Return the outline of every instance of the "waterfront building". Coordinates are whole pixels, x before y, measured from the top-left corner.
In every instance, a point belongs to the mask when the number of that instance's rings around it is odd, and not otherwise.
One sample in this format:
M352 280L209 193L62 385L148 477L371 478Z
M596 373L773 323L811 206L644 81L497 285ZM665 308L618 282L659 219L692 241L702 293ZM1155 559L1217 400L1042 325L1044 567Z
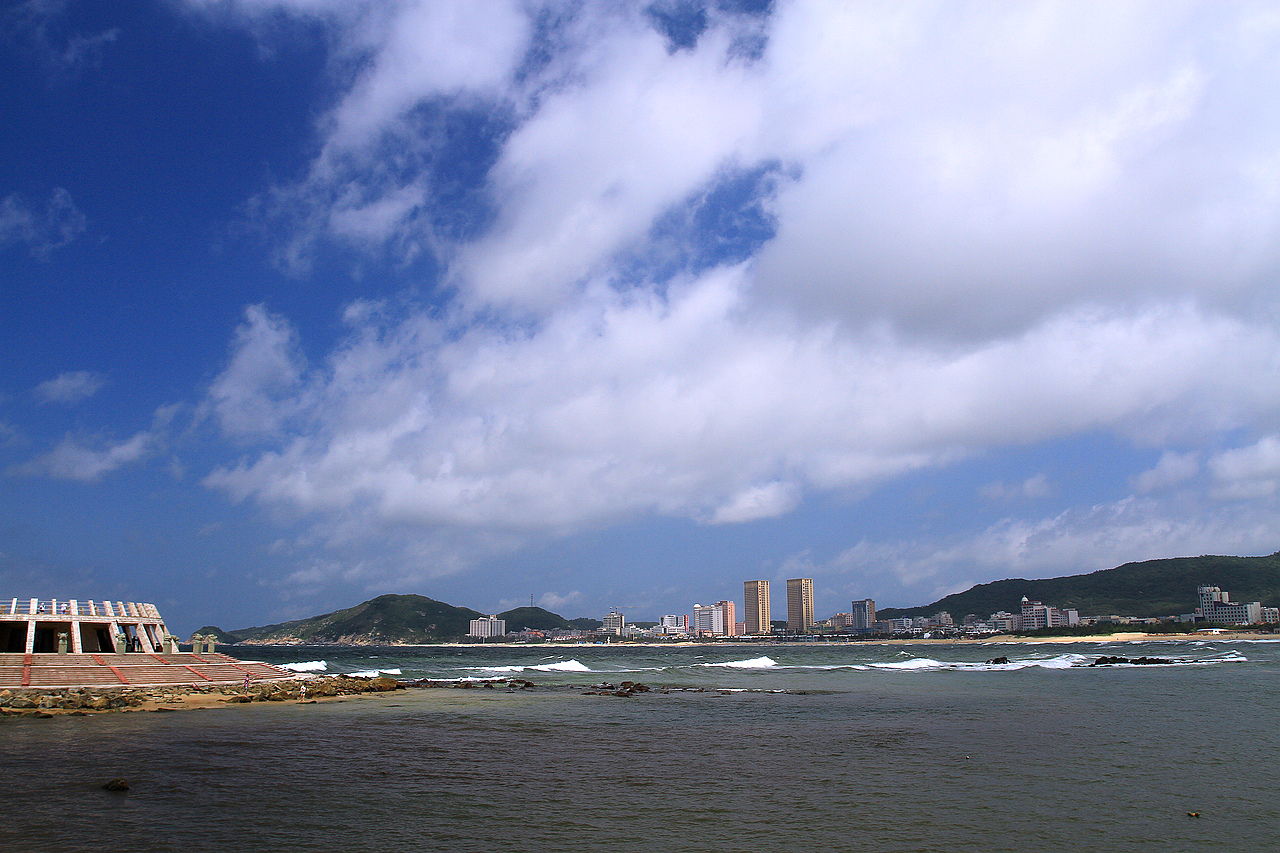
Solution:
M715 607L719 608L721 612L725 636L737 636L737 625L735 611L735 602L728 600L722 600L716 603Z
M1030 601L1023 595L1021 602L1021 630L1034 630L1038 629L1071 626L1080 624L1078 612L1074 609L1061 610L1055 607L1045 605L1038 601Z
M619 636L624 636L626 633L626 626L624 614L614 607L603 619L602 633Z
M714 605L707 605L695 604L693 610L693 630L698 636L709 635L722 635L724 630L723 612Z
M750 635L767 634L771 633L770 592L768 580L749 580L744 583L744 595L745 599L744 616L744 629L746 634Z
M0 602L0 652L29 654L50 653L78 654L137 652L157 653L174 650L176 641L171 638L159 613L153 604L132 602L65 599L14 598Z
M734 613L734 602L723 600L711 605L705 605L695 604L692 626L695 633L699 635L722 636L734 636L736 628Z
M829 621L830 627L835 630L844 630L852 627L853 621L852 613L835 613Z
M0 600L0 688L54 688L176 685L197 682L205 684L239 684L247 675L255 680L293 678L296 674L268 664L241 662L216 651L214 637L194 634L192 652L182 653L153 603L75 599L12 598Z
M1022 622L1020 614L1011 614L1005 611L998 611L990 616L988 623L992 630L998 633L1012 633L1021 630Z
M806 634L811 632L814 624L813 580L809 578L787 579L787 622L788 630L795 633Z
M665 636L688 634L689 620L687 615L670 614L672 615L664 615L660 617L659 623L654 633Z
M506 635L506 625L505 620L498 618L495 614L486 617L470 620L468 636L480 638L500 637Z
M872 629L876 620L876 612L874 599L854 600L851 605L851 612L852 622L850 627L857 631L868 631Z
M1215 586L1202 586L1197 588L1200 605L1199 613L1205 621L1212 623L1243 625L1263 622L1261 602L1244 603L1231 601L1228 593Z

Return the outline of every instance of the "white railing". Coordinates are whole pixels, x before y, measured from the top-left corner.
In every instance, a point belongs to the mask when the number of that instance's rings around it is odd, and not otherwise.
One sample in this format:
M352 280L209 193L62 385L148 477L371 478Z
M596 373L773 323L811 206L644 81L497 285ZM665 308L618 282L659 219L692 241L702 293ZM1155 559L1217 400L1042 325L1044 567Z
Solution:
M14 597L9 599L0 599L0 616L66 616L148 619L161 620L157 609L154 604L104 600L98 603L92 600L23 598Z

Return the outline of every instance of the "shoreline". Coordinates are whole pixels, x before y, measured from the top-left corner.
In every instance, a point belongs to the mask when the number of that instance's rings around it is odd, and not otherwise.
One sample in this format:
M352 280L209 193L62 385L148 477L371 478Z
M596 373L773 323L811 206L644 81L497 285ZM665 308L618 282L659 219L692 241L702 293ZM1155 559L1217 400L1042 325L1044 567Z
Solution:
M622 641L614 643L556 642L529 643L521 642L457 643L409 643L351 644L259 643L227 644L232 649L275 648L321 649L326 648L358 649L363 648L403 648L407 649L448 648L645 648L733 647L737 648L802 646L807 647L829 647L871 645L921 645L1058 644L1085 643L1220 640L1240 640L1245 641L1280 640L1280 634L1254 631L1224 631L1219 634L1123 632L1074 636L1050 636L1038 637L998 634L983 637L884 639L816 641L740 640L719 640L704 642L689 640L666 642L640 641Z
M238 685L187 685L90 687L10 688L0 690L0 719L19 717L89 716L135 712L162 713L183 710L199 710L265 702L308 704L339 702L347 698L373 698L411 688L472 686L426 680L401 681L386 675L373 677L342 674L326 675L300 672L291 678L252 683L248 690ZM1228 632L1221 634L1151 634L1143 632L1123 632L1106 635L1027 637L999 635L984 638L872 640L843 643L815 642L714 642L582 644L594 648L722 647L739 651L784 648L790 646L814 647L871 646L955 647L1028 646L1159 642L1248 641L1277 641L1276 635L1256 632ZM423 648L560 648L567 651L581 646L556 644L455 644L445 643L371 647L351 645L341 647L289 645L298 649ZM496 687L505 680L509 688L540 687L519 677L485 682L484 687Z

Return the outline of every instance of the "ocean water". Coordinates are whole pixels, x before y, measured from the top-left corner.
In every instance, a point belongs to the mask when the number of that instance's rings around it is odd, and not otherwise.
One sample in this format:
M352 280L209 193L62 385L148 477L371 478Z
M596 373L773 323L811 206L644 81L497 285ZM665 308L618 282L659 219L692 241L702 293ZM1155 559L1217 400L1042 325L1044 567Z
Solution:
M1207 641L1130 644L601 647L232 650L311 672L388 672L397 677L468 681L472 689L412 689L385 696L306 705L267 703L167 714L141 713L1 721L0 850L261 850L711 850L1021 851L1043 847L1069 850L1275 848L1280 831L1280 643ZM1169 658L1168 666L1079 667L1102 654ZM637 696L585 695L593 685L639 681L653 690ZM536 682L533 690L485 689L484 679L513 675ZM133 787L124 795L101 791L100 784L120 775Z

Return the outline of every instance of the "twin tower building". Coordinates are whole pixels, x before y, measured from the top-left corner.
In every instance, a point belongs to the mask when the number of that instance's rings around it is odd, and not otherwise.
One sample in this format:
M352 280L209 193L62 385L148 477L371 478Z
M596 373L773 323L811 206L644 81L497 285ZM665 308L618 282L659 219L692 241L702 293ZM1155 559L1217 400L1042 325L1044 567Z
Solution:
M787 630L794 633L811 633L815 622L814 613L813 580L809 578L787 579ZM771 633L770 584L768 580L751 580L744 583L745 606L744 611L744 627L746 635Z

